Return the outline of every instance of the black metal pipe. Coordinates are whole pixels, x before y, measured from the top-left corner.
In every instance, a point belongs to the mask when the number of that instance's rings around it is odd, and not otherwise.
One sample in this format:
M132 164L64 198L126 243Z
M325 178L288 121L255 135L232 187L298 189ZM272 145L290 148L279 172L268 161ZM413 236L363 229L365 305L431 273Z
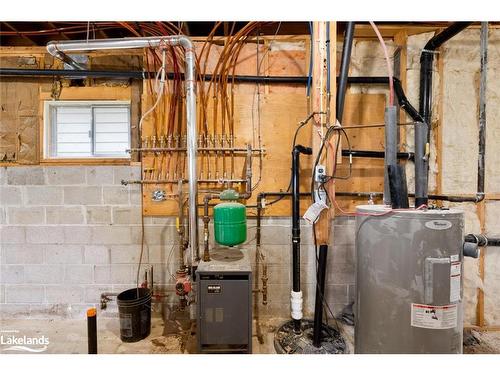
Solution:
M465 29L473 23L471 22L455 22L445 30L431 38L423 48L420 59L420 89L419 112L426 124L429 125L431 120L432 110L432 89L433 65L435 50L447 41Z
M393 77L393 81L395 94L398 101L399 106L415 121L421 121L423 120L420 114L415 108L409 101L404 92L401 82L397 77ZM348 84L364 84L385 85L389 83L389 78L380 76L369 77L363 76L357 77L348 77Z
M323 303L325 296L325 290L326 268L328 249L328 245L320 245L319 250L317 270L317 280L315 302L314 318L313 335L313 344L316 348L321 346L322 334L321 336L323 323L322 324L323 316Z
M385 158L385 151L358 150L342 150L342 156L348 157L352 155L352 157L371 158ZM414 158L414 152L397 152L397 159L411 160L415 159Z
M91 308L87 310L87 322L88 344L88 354L97 354L97 333L96 310L95 308Z
M409 101L405 95L401 82L398 78L394 77L393 80L395 93L398 100L399 105L414 121L419 122L423 122L423 118L415 108Z
M344 38L341 60L339 75L338 80L336 100L336 108L337 118L341 124L342 122L345 100L345 96L347 88L350 61L354 36L355 22L347 22Z
M349 77L348 78L348 83L351 84L369 84L380 85L384 85L388 84L389 80L389 78L384 76L351 76ZM339 79L339 77L337 77L337 82Z
M484 195L482 198L480 195L471 196L451 195L440 195L428 194L428 199L437 200L439 200L451 202L472 202L477 203L484 199ZM409 194L410 197L415 197L415 194ZM418 207L416 203L415 205L417 207Z
M301 292L300 283L300 154L312 155L312 149L301 145L296 145L292 151L292 266L293 270L292 275L293 279L292 288L293 292ZM301 329L301 319L294 319L294 330L299 333Z
M486 246L500 247L500 238L489 237L482 234L467 234L465 237L465 242L476 243L481 247Z
M0 68L0 77L57 77L81 79L86 78L103 78L126 79L140 79L155 78L156 72L136 71L116 71L53 69L28 69L6 68ZM287 84L307 84L308 76L264 76L234 75L234 82L243 83L264 83ZM418 112L411 104L406 97L401 85L400 80L394 77L394 88L399 104L413 120L418 121L422 120ZM358 77L347 77L347 84L373 84L380 85L388 83L388 77L375 76L373 77L360 76ZM205 81L210 81L214 75L208 74L201 77ZM168 79L174 79L174 73L167 73ZM184 75L181 73L179 78L184 79ZM337 82L340 82L340 77L337 77Z
M61 69L30 69L8 68L0 68L0 76L5 77L50 77L85 78L120 78L141 79L154 78L157 72L138 71L100 70L83 70ZM301 84L307 84L308 76L264 76L242 75L234 75L235 82L262 83L278 83ZM388 84L388 78L379 76L371 77L359 76L361 77L347 77L347 83L352 84ZM206 81L212 80L213 74L207 74L202 77ZM172 79L175 77L173 73L167 73L167 78ZM179 77L183 80L185 75L180 72ZM228 80L233 80L231 75ZM201 77L197 75L198 80ZM339 76L336 81L339 81Z
M129 78L134 79L145 79L149 77L154 77L153 72L133 71L122 71L84 70L58 69L28 69L6 68L0 68L0 76L5 77L59 77L76 78L74 79L83 78L118 78L125 79Z
M8 68L0 68L0 76L5 77L28 77L32 76L37 77L62 77L79 79L80 78L104 78L141 79L154 78L157 72L138 71L100 70L83 70L61 69L30 69ZM308 76L264 76L242 75L235 75L234 82L263 83L278 83L301 84L307 84ZM381 84L388 83L388 77L348 77L347 82L351 84ZM201 77L206 81L212 80L213 74L207 74ZM167 77L171 79L175 78L174 73L167 73ZM180 72L179 77L183 80L185 75ZM230 75L229 80L233 79Z
M144 71L96 70L49 69L30 69L8 68L0 68L0 76L5 77L52 77L56 76L71 78L127 78L140 80L155 77L157 73ZM276 83L307 84L308 76L264 76L242 75L234 75L235 82L262 83ZM347 78L347 84L371 84L382 85L388 83L388 77L378 76L352 76ZM205 74L202 78L206 81L212 80L213 74ZM175 77L173 73L167 73L167 78L172 79ZM180 72L179 77L183 80L185 75ZM395 84L398 80L401 86L399 79L394 78ZM336 77L338 83L341 77ZM231 75L228 80L233 80Z
M480 195L471 196L451 195L440 195L430 194L428 199L455 202L472 202L476 203L480 202L484 198ZM336 191L335 194L337 196L345 196L375 198L379 198L383 197L383 192L348 192ZM287 197L293 194L290 192L262 192L258 194L263 198L267 196ZM300 197L311 196L311 192L300 192ZM409 193L408 196L411 197L415 197L415 193Z
M7 68L0 68L0 77L60 77L80 79L83 78L93 78L140 79L155 78L156 72L136 71L124 71L114 70L110 71L98 70L82 70L60 69L29 69ZM234 81L241 83L272 83L295 84L307 84L308 76L263 76L241 75L234 75ZM347 77L347 84L369 84L382 85L388 83L388 77L378 76L369 77L369 76L357 76L352 77ZM402 108L400 95L404 96L400 81L394 77L395 91ZM203 80L208 81L212 79L213 74L207 74L202 76ZM167 73L168 79L174 79L174 73ZM180 72L179 76L183 81L184 75ZM338 83L341 77L336 77ZM232 76L228 79L232 80Z
M28 69L6 68L0 68L0 77L59 77L80 79L87 78L140 79L155 78L156 72L136 71L113 71L91 70L51 69ZM264 76L234 75L234 81L240 83L259 83L306 84L308 79L306 76ZM400 80L394 77L394 88L400 107L404 109L413 120L418 121L422 120L418 112L411 104L406 97L403 89ZM358 77L347 77L347 84L373 84L380 85L388 83L388 77L375 76L373 77L360 76ZM208 81L212 79L213 75L207 74L201 77L203 80ZM344 85L342 78L337 76L337 83ZM174 73L167 73L168 79L174 79ZM181 73L179 78L184 79L184 75Z
M60 77L80 79L83 78L105 78L128 79L143 79L154 78L157 72L137 71L114 71L92 70L51 69L28 69L6 68L0 68L0 76L7 77L28 77L32 76L39 77ZM307 76L262 76L240 75L234 75L234 81L241 83L264 83L307 84ZM201 77L205 81L211 81L213 74L206 74L206 75L197 77L198 79ZM168 79L173 79L177 76L170 72L166 74ZM184 74L182 73L178 74L181 80L184 80ZM228 79L232 81L232 75Z
M415 130L415 180L416 206L428 203L428 176L429 170L427 150L429 149L430 135L430 127L432 115L432 82L434 53L437 48L469 26L473 22L456 22L446 29L429 40L422 51L420 59L420 73L419 112L423 120Z

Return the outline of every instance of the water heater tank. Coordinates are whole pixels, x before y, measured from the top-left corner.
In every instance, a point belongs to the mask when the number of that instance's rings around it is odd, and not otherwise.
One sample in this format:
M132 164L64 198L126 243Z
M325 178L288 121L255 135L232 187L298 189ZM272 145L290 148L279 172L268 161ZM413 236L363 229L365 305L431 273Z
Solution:
M366 205L357 207L356 230L356 261L357 293L355 313L355 353L462 353L463 326L462 293L463 253L463 213L455 210L419 210L391 211L386 206Z

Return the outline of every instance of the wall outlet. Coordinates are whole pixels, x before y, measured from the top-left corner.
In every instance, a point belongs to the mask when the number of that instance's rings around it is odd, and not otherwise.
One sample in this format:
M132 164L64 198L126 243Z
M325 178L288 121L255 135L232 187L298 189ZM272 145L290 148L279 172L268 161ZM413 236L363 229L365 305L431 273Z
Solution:
M325 181L326 177L326 167L323 165L317 165L315 169L315 182L321 183Z

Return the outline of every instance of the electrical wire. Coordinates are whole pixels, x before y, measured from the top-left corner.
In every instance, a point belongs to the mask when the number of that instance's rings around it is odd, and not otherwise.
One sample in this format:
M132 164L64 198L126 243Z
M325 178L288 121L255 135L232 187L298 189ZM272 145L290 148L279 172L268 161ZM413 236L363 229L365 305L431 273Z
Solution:
M343 125L342 129L347 130L353 129L372 128L376 128L385 127L385 124L374 124L364 125L354 124L356 125L344 126ZM408 122L406 123L398 123L395 125L400 126L413 126L417 123L413 122Z
M390 62L387 46L378 28L373 21L370 21L370 25L371 25L378 38L383 50L385 57L387 65L388 74L389 82L389 105L392 106L394 105L394 96L393 73L393 69Z
M148 109L141 117L139 124L140 129L144 120L149 114L153 112L158 105L160 101L163 96L165 85L165 72L166 74L165 67L166 62L165 55L165 50L163 50L163 62L161 67L158 71L155 77L155 90L157 93L157 98L153 106ZM160 82L157 81L160 76Z
M329 126L323 139L313 167L313 175L311 179L311 187L312 201L315 202L314 188L315 182L314 174L322 154L326 141L327 143L336 130L340 135L341 131L347 139L349 150L351 150L350 142L347 133L339 125ZM340 334L340 327L338 321L334 315L323 293L317 287L317 291L322 303L322 308L328 310L335 324L337 330ZM319 283L318 276L319 261L317 239L315 227L315 222L313 225L313 233L316 261L316 282ZM328 192L324 184L331 179L335 178L336 166L335 163L334 171L330 179L321 183L320 187L326 194L328 202L330 200ZM335 149L335 155L337 155L340 142L340 137L338 137ZM352 169L352 158L351 158L349 175L346 178L350 177ZM328 326L328 316L325 311L324 317ZM336 338L332 335L333 338Z
M352 175L352 170L353 160L351 152L352 150L350 140L348 136L343 127L338 127L337 129L333 129L339 131L339 135L341 132L345 136L348 146L348 150L350 154L349 157L349 172L347 176L336 176L337 167L337 163L334 163L333 172L331 176L327 176L325 183L333 179L340 179L345 180L349 179ZM341 142L340 135L337 139L335 150L335 156L338 155L340 146L340 140Z
M325 144L330 138L333 134L335 130L339 130L341 128L337 126L331 126L327 128L327 131L325 135L322 139L320 147L312 169L311 184L311 194L312 202L314 203L316 202L315 191L314 184L315 186L315 180L314 175L317 167L321 158L325 145Z

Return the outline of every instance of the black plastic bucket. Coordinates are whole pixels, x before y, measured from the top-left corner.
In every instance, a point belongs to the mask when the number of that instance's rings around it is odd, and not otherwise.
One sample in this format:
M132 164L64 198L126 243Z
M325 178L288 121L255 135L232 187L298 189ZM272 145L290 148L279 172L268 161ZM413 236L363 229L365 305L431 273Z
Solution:
M150 289L146 288L133 288L120 293L117 297L117 302L119 311L120 325L120 337L123 342L136 342L145 338L150 334L151 326L151 301L152 293Z

